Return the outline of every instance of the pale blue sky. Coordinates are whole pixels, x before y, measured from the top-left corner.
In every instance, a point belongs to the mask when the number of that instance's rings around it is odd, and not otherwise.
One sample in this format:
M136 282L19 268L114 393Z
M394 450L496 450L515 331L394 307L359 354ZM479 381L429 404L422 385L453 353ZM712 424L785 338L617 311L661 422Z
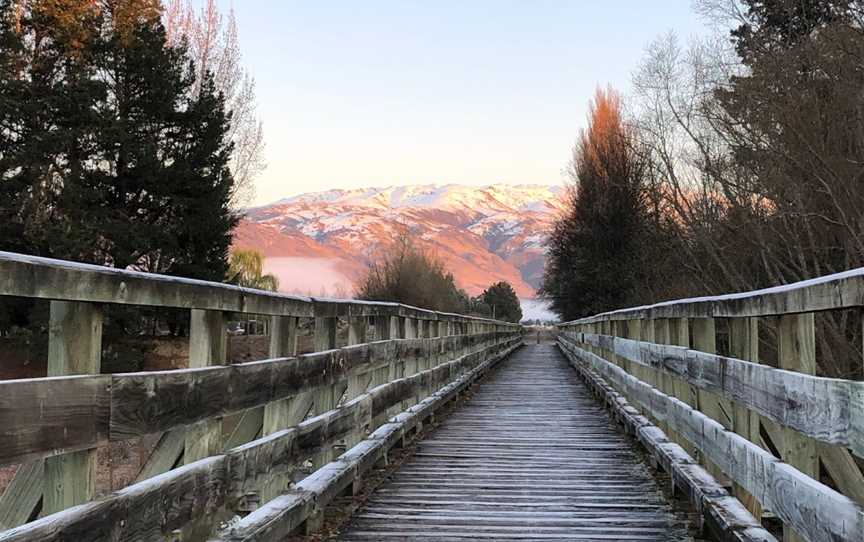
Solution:
M256 204L299 193L330 188L441 182L484 184L497 183L559 183L577 132L584 123L587 102L597 85L611 84L626 93L631 74L649 41L672 28L684 37L703 31L689 0L572 0L354 1L234 0L245 62L257 78L259 107L266 133L268 170L258 179ZM231 0L219 0L226 9Z

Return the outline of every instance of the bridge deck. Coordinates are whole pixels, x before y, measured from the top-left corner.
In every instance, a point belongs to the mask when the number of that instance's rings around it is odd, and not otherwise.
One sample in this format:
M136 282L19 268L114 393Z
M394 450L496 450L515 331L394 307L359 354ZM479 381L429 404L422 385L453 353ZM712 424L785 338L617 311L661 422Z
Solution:
M449 540L626 540L653 541L688 540L685 521L673 511L647 469L603 409L582 384L554 345L530 345L519 350L480 386L475 396L447 419L437 431L419 444L416 453L387 481L373 493L366 506L358 511L340 538L345 541L398 539Z

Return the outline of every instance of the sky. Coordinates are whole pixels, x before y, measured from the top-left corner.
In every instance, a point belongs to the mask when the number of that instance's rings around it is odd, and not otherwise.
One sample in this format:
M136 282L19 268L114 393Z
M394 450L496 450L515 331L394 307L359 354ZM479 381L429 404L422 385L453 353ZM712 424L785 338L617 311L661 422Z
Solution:
M302 193L329 189L428 183L459 183L481 185L497 183L560 184L579 128L584 127L588 101L597 86L609 84L627 94L631 75L649 42L670 29L685 37L703 32L701 21L691 10L690 0L434 0L350 0L219 0L223 8L235 7L244 62L256 79L259 113L264 123L267 169L257 180L255 205Z

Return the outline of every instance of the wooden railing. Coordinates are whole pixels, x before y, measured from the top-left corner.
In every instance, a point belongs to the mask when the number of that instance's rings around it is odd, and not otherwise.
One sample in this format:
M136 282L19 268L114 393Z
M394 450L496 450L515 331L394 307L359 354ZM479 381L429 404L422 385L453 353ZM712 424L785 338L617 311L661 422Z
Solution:
M244 540L275 540L303 524L314 531L326 503L486 369L522 343L522 328L515 324L425 310L398 304L307 298L246 289L229 285L126 271L0 252L0 295L50 300L48 378L0 381L0 466L19 464L16 476L0 499L0 541L139 540L204 540L213 536ZM189 369L100 375L103 312L108 304L190 309ZM96 448L111 442L154 434L162 435L136 483L95 500ZM270 317L269 359L227 366L227 320L229 312ZM296 355L299 324L305 319L314 319L314 353ZM226 532L215 532L222 520L253 512ZM348 326L347 345L336 344L340 320ZM41 519L32 520L41 498ZM294 485L299 472L310 475ZM234 428L223 435L229 417ZM376 341L367 342L371 327Z
M590 378L601 377L682 447L720 481L729 484L736 496L756 518L778 518L784 524L784 540L835 541L864 541L864 477L859 466L864 464L864 382L817 376L816 312L864 307L864 270L857 270L761 291L668 302L612 312L559 325L559 342L563 350ZM760 321L772 325L771 348L776 351L777 367L759 364ZM718 355L718 322L726 329L723 337L729 355Z

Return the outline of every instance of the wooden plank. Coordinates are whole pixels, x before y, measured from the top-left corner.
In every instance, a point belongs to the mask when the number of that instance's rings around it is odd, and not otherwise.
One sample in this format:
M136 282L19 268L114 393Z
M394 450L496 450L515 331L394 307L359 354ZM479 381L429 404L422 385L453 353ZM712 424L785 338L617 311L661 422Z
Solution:
M271 322L271 338L268 356L272 359L293 356L297 353L298 319L294 317L272 317ZM281 399L267 404L264 408L262 435L268 435L289 427L288 416L292 399Z
M816 373L815 323L813 313L807 314L785 315L778 318L778 359L780 368L812 375ZM782 436L778 444L782 459L807 476L819 480L819 462L815 441L787 428L781 430ZM798 531L794 532L784 524L784 542L798 542L803 540Z
M261 424L261 436L267 436L278 433L300 422L306 413L298 414L297 407L302 403L311 400L311 392L305 392L303 397L296 396L267 403L263 408L263 418ZM298 319L294 317L274 317L270 320L272 332L269 351L270 359L296 355L298 340ZM290 471L279 472L277 468L278 458L271 455L271 463L266 470L269 475L252 481L251 486L258 495L262 503L273 499L288 487L290 483ZM258 471L265 470L259 467ZM270 448L271 454L275 452Z
M199 460L116 492L99 501L84 504L0 534L0 542L65 542L75 540L109 540L120 542L162 539L178 528L188 532L191 522L203 526L203 532L213 524L225 503L233 505L252 487L258 487L263 480L285 473L299 459L340 438L356 424L365 423L371 418L374 396L371 392L338 409L305 421L297 428L275 433L229 451L224 454ZM455 365L479 366L499 357L516 346L517 340L513 340L482 353L450 362ZM412 376L411 384L421 385L430 375ZM332 487L324 483L320 488L319 496L332 494ZM392 387L397 390L404 387L400 382L380 387ZM394 440L381 440L382 444L394 444Z
M391 343L379 342L324 352L303 355L297 358L285 358L217 367L209 367L171 371L134 373L112 375L111 438L116 440L161 431L264 404L274 399L288 398L324 386L330 386L346 380L353 371L363 372L393 356Z
M573 372L553 345L529 345L511 357L474 392L472 400L449 415L433 435L417 443L416 453L382 484L341 534L342 540L530 540L675 540L679 527L649 473L631 452L627 437L614 430L609 414L599 409L589 390L574 377Z
M193 518L206 517L216 511L224 500L225 463L223 455L202 460L113 493L109 497L77 506L60 513L51 515L12 530L0 533L0 542L60 542L84 540L110 540L116 542L126 542L148 540L162 540L173 531L184 526Z
M362 371L356 370L351 372L348 381L346 395L346 400L349 401L365 393L372 381L372 371ZM350 318L348 322L348 346L362 344L367 342L368 322L368 318L364 316ZM347 438L345 444L347 448L352 447L366 436L361 429L350 434Z
M864 297L864 267L852 270L789 284L747 292L714 296L666 301L652 305L622 309L562 324L567 325L615 319L691 318L724 317L751 317L772 316L862 307Z
M0 531L13 528L25 523L32 517L37 506L42 497L44 482L44 460L36 460L19 466L14 477L5 489L0 499Z
M312 316L313 307L309 298L248 289L226 284L154 274L137 272L39 257L0 252L0 295L97 303L106 303L239 312L243 313ZM388 310L398 310L398 306Z
M227 360L227 323L224 313L217 311L208 311L193 309L191 313L190 326L190 340L189 367L196 368L224 365ZM222 420L210 418L187 427L184 454L184 462L188 464L222 452ZM202 372L203 382L206 382L206 372Z
M389 431L376 431L365 442L346 453L338 460L330 463L300 482L288 492L267 503L227 529L213 540L226 542L251 541L263 542L283 540L309 519L318 515L329 502L360 473L364 471L394 443L403 430L399 426L416 423L416 416L406 412L397 422L387 424ZM336 438L341 431L350 426L349 419L342 414L332 412L306 421L298 431L296 442L298 447L312 450L327 438ZM478 377L481 372L471 372L460 377L457 382L439 390L438 397L431 397L415 408L427 408L429 413L444 403L466 385ZM369 399L379 391L400 389L406 381L422 381L420 374L407 379L382 386L369 392L366 399L344 407L355 412L353 423L360 419L369 419L371 403ZM488 357L472 356L477 369L490 366L516 347L516 340L503 342L500 348L489 348ZM244 469L230 469L239 472Z
M703 528L709 534L708 538L716 540L742 540L768 542L777 542L761 525L734 497L729 496L709 473L694 463L692 458L682 447L667 441L664 435L643 416L637 415L637 410L620 394L611 387L589 366L573 362L574 368L625 427L625 432L636 436L645 447L649 455L657 461L670 476L674 488L684 492L697 512L701 512Z
M74 376L27 380L0 381L0 465L30 461L54 454L90 449L107 440L110 411L110 376L106 375Z
M72 377L68 380L40 379L0 382L0 389L7 387L11 391L0 394L0 402L7 402L0 416L6 416L0 430L10 434L30 428L27 438L33 439L26 452L4 452L8 462L43 457L75 448L77 439L84 439L77 445L85 447L105 440L105 422L110 410L109 440L120 440L171 430L261 405L274 399L289 398L310 390L344 381L354 372L364 373L394 358L430 360L430 352L443 347L449 351L470 349L470 344L492 340L493 335L463 336L433 339L404 339L352 346L328 352L233 365L110 375ZM64 397L79 396L82 389L86 391L78 403L101 413L95 418L66 403ZM30 416L37 416L46 429L33 434ZM17 442L8 438L0 441L0 450ZM88 430L84 425L95 419L98 430ZM103 402L110 386L110 408ZM175 458L165 457L158 462L173 464ZM61 431L65 427L76 427L75 433ZM58 417L56 423L49 421L53 411ZM68 421L63 417L72 414L76 417ZM249 438L258 433L255 427Z
M758 318L729 318L729 337L730 357L749 361L759 363L759 326ZM761 417L739 402L733 402L733 430L738 434L754 443L759 443L761 439ZM757 499L748 492L739 484L735 484L734 494L750 513L759 520L762 516L762 509Z
M183 452L183 462L188 466L207 463L207 459L213 457L212 469L206 469L203 475L194 469L189 468L193 486L187 489L182 502L187 503L192 499L192 509L201 513L192 513L182 524L182 538L188 540L201 540L212 532L213 524L230 515L221 508L225 501L224 476L225 462L223 456L217 457L222 451L222 417L211 417L186 427L186 440ZM189 328L189 368L193 369L224 365L228 362L228 322L224 312L192 309ZM214 392L204 385L194 391L207 401L216 397ZM142 527L155 535L154 517L148 524L143 522ZM181 488L188 482L186 478L177 481ZM222 475L221 479L211 477L213 471ZM207 488L202 499L199 493L202 487ZM265 381L269 386L271 376L268 371ZM153 496L162 499L163 490ZM248 381L240 380L236 384L247 385ZM224 375L225 371L210 374ZM205 503L203 507L198 504L201 500ZM203 381L207 382L205 371ZM144 496L151 494L148 490ZM229 386L236 383L232 381Z
M314 334L314 349L319 352L336 349L336 343L338 319L331 317L316 317L315 321ZM315 414L321 414L335 408L338 401L337 393L339 389L339 384L335 383L323 387L314 392L313 401ZM312 461L316 468L329 462L333 456L333 449L326 449Z
M730 431L714 420L628 374L613 364L572 344L568 344L565 349L581 363L587 363L631 399L666 419L668 423L700 449L710 461L740 484L785 523L790 525L807 540L823 540L856 541L864 539L864 510L850 499L820 483L788 464L779 461L758 446Z
M103 317L101 307L87 303L73 303L62 301L51 301L50 308L48 362L48 376L83 374L99 374L101 369L102 335ZM47 514L52 514L85 502L94 498L97 472L96 449L92 448L50 457L45 460L45 483L43 497L43 511ZM84 422L84 431L90 425L98 436L100 424L95 424L93 419ZM85 399L99 400L103 392L93 390ZM104 390L105 382L99 379L97 386ZM69 420L73 427L78 426L78 422ZM103 400L101 409L105 409ZM63 428L64 433L69 429Z
M0 251L0 295L91 303L105 303L178 308L267 315L309 317L317 316L402 315L432 319L496 323L516 329L518 325L482 318L438 312L394 303L350 300L316 299L251 289L222 283L132 271Z
M182 458L185 447L186 433L186 428L183 427L163 433L161 436L150 456L141 469L136 478L136 483L166 472L174 468L178 465Z
M864 475L856 462L847 449L822 443L817 443L817 451L822 463L841 493L852 499L860 505L864 507Z
M856 423L856 412L863 412L861 404L863 397L864 383L852 381L819 377L774 368L740 360L692 350L585 333L581 335L586 344L614 341L610 348L618 355L642 365L659 369L684 378L702 393L710 393L748 408L763 416L762 423L776 422L825 443L850 448L857 455L864 457L864 449L860 445L862 433Z

